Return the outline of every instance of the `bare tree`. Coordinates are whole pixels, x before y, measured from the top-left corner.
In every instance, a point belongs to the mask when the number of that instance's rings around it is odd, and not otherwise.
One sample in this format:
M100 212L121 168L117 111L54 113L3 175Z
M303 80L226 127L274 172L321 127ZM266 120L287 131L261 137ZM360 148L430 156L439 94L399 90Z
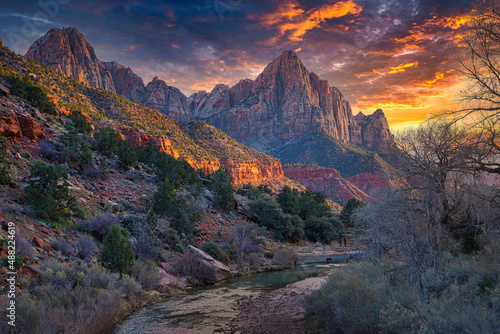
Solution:
M468 146L469 134L465 128L454 122L449 122L439 119L433 119L424 123L420 127L406 129L397 136L397 144L404 158L402 169L412 189L418 191L421 200L426 206L426 210L430 223L437 224L445 224L451 211L460 204L461 191L463 182L470 182L474 177L467 158L468 151L463 149Z
M492 112L497 115L500 111L500 6L500 1L496 0L489 0L485 5L478 7L470 23L470 28L463 36L459 44L459 48L454 50L455 57L460 65L459 71L468 79L468 88L463 92L463 100L471 104L467 109L460 110L466 114L477 112Z
M425 295L425 288L423 276L426 271L437 266L443 251L442 242L449 239L443 237L447 233L440 225L430 224L427 216L419 198L419 194L414 191L408 189L404 191L386 192L384 196L356 210L354 217L355 221L362 224L367 228L367 233L373 241L371 249L377 256L388 256L398 263L399 271L406 280L417 284L421 301L423 304Z
M462 91L462 101L465 107L461 109L446 113L451 114L458 120L468 119L471 134L468 149L468 160L476 169L490 173L500 174L500 0L489 0L481 4L473 14L468 31L464 34L457 46L453 51L455 57L459 65L458 71L467 79L466 89Z

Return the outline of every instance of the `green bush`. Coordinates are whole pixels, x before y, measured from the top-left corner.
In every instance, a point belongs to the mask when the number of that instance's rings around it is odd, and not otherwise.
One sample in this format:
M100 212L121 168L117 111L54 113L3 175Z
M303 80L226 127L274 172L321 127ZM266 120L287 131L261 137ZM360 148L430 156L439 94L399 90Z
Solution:
M218 245L212 242L205 242L201 244L200 249L207 253L217 260L227 265L228 264L230 263L230 259L228 254Z
M133 265L135 257L132 245L128 240L129 234L127 230L117 225L112 225L104 241L100 260L104 267L105 267L113 272L119 272L121 277L122 273L127 273L131 266Z
M98 131L94 133L94 148L102 154L106 156L112 156L115 152L120 142L120 137L119 133L112 128L108 126L102 128Z
M161 180L167 179L176 186L183 184L189 184L194 182L197 178L197 174L195 170L185 161L180 159L176 159L168 154L161 152L160 154L154 161L155 170L158 178Z
M220 169L212 173L208 176L211 182L210 184L210 188L214 193L214 200L215 204L224 210L231 211L235 209L236 201L234 197L234 190L232 186L232 179L229 172L226 168L220 168Z
M299 191L290 187L285 185L278 194L276 200L284 212L290 214L294 215L298 215L299 213L298 203Z
M30 172L30 176L28 180L28 185L25 189L28 204L32 207L36 216L52 223L58 224L67 222L73 213L80 217L84 216L83 211L77 207L76 197L69 195L68 185L65 181L67 178L67 170L58 166L52 166L40 161L36 161Z
M354 223L351 221L351 217L355 209L356 209L363 206L364 202L361 201L351 197L341 211L340 218L340 219L343 224L348 227L353 227Z
M320 242L325 244L329 244L334 240L338 239L339 235L336 229L334 229L334 225L338 225L341 223L339 221L333 218L319 217L311 217L305 220L305 236L310 240L314 242Z
M11 92L15 95L26 100L36 107L41 111L48 114L56 114L55 105L49 100L48 96L44 93L42 89L34 84L30 77L26 75L20 75L18 76L9 76L5 77L11 86Z
M287 240L285 241L296 242L301 240L304 235L304 221L299 217L284 213L279 204L273 200L261 198L254 201L250 201L249 204L251 210L257 217L257 223L262 226L274 231L274 238L280 241Z
M0 149L0 185L7 185L11 183L12 182L12 178L10 169L8 165L7 164L6 158L7 154L7 150L3 149Z
M132 146L128 141L121 140L118 145L116 151L116 153L118 157L118 161L117 163L118 167L124 170L128 170L129 167L133 167L137 162L138 157L136 152Z
M87 134L91 134L93 130L92 126L85 116L84 116L80 110L73 110L70 116L69 117L72 121L75 127L80 133Z

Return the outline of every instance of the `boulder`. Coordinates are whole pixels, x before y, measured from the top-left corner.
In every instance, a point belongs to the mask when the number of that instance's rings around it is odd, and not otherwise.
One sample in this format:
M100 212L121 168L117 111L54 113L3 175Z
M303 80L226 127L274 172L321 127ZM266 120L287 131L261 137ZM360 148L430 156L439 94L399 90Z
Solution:
M53 248L48 244L41 238L37 236L34 236L32 242L35 247L39 250L43 249L50 250Z
M183 261L192 277L206 284L214 284L231 277L232 275L230 269L222 263L203 251L191 245L186 248L183 258Z

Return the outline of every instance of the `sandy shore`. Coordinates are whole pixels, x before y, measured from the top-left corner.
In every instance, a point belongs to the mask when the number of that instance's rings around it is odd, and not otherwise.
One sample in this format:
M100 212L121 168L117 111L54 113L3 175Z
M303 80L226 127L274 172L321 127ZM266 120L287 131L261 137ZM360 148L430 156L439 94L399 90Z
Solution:
M255 298L251 298L240 304L240 312L238 316L231 321L231 333L254 334L302 334L306 332L304 328L304 297L313 291L319 289L326 281L327 277L312 277L286 286L286 287L263 294Z

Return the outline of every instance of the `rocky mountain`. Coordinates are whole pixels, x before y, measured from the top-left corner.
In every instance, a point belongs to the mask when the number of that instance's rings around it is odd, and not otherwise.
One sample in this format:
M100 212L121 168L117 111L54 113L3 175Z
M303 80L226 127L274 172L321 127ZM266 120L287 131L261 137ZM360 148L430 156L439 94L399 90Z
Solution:
M354 118L356 122L360 126L361 130L362 142L368 149L372 149L386 151L391 151L394 147L394 136L391 132L385 115L381 109L377 109L372 115L365 115L360 111Z
M48 33L34 42L30 47L26 55L27 57L43 63L59 73L72 77L79 82L91 85L91 86L108 90L112 92L117 92L110 72L106 70L104 63L98 60L93 47L76 28L65 28L63 29L50 29Z
M384 113L379 109L374 115L366 116L359 114L354 118L349 103L340 91L314 73L309 71L293 51L286 51L268 65L255 80L246 79L242 80L232 87L225 85L218 85L209 93L202 91L187 97L178 89L167 85L165 81L155 78L145 86L141 78L130 69L115 62L103 62L98 60L93 48L76 28L52 29L31 46L26 56L47 65L56 71L98 88L106 89L153 108L178 121L195 120L204 120L223 130L232 137L241 142L266 151L270 147L278 145L285 140L306 134L322 132L351 145L361 145L373 150L385 150L391 147L392 137Z
M203 122L188 122L181 125L174 120L155 110L129 100L108 91L77 83L68 76L62 75L43 67L37 62L27 62L26 58L17 55L5 49L0 49L0 61L3 65L0 69L0 84L3 77L29 75L35 84L46 88L48 93L56 107L56 112L65 118L75 110L83 112L97 131L100 127L109 126L119 131L124 139L128 140L133 146L146 145L152 141L165 152L175 157L184 159L196 169L202 169L206 172L212 172L223 166L229 170L235 185L250 183L256 184L265 183L277 189L283 184L293 184L293 182L285 178L279 161L272 157L240 143L213 126ZM26 138L37 141L45 137L45 131L52 131L50 125L36 108L27 107L17 108L24 102L16 100L14 95L0 103L0 134L8 138ZM120 65L111 63L110 71L114 73L131 73ZM159 82L157 87L149 87L152 96L163 87ZM132 86L120 85L124 89L128 89Z
M371 115L358 114L354 117L350 105L339 90L306 68L294 51L285 51L268 65L255 80L244 79L231 87L222 84L215 86L211 92L199 91L187 97L178 89L168 85L157 77L147 84L130 69L116 62L103 62L97 59L93 48L76 28L52 29L32 45L26 56L49 66L55 71L97 88L103 88L155 109L177 121L201 120L213 125L241 143L252 147L278 158L285 163L301 163L336 169L345 177L352 177L358 174L370 173L378 177L376 184L382 184L384 167L378 162L382 159L369 151L392 151L394 140L383 111L379 109ZM209 170L224 165L234 171L239 170L237 180L255 179L266 173L251 171L253 167L236 168L228 161L217 159L195 159L185 155L186 159L196 166ZM358 188L373 189L376 185L358 183ZM282 176L281 168L271 164L269 168ZM374 179L359 176L358 181Z

